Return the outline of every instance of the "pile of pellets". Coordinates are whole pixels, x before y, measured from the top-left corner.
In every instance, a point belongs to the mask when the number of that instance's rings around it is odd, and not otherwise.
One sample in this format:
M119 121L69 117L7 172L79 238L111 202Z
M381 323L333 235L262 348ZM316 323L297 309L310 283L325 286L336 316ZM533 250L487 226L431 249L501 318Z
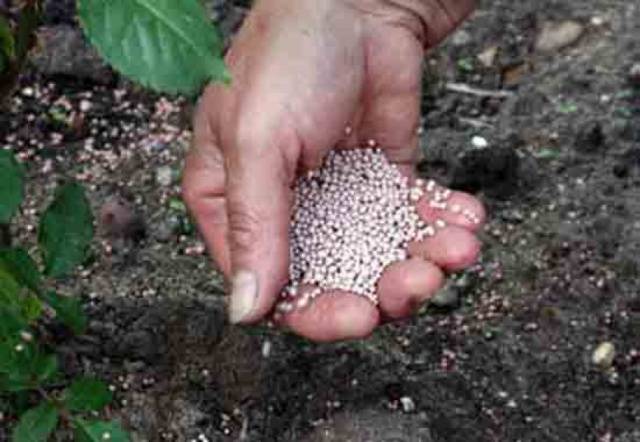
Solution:
M478 222L476 215L457 205L448 205L450 191L437 186L433 181L415 180L412 184L379 148L371 146L367 148L331 151L322 167L299 178L294 188L295 196L290 231L290 253L289 282L282 293L276 308L276 315L281 315L306 306L316 297L326 291L344 291L362 295L377 305L376 285L386 267L393 263L407 258L407 247L410 242L433 236L447 224L440 218L429 224L422 220L416 209L416 203L425 196L431 208L462 214L474 222Z

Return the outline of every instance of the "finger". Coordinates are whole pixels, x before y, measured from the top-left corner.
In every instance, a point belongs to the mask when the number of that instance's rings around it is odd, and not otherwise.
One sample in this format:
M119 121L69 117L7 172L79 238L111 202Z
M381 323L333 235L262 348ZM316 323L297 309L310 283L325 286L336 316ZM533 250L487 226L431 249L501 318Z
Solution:
M221 271L226 275L230 274L231 266L229 250L227 242L228 225L224 193L225 179L224 160L209 122L208 115L200 106L196 111L194 119L194 136L192 149L187 156L183 176L182 186L183 198L195 218L198 228L204 239L208 249Z
M378 282L378 293L381 311L390 318L397 319L409 316L426 301L430 298L442 287L444 280L443 272L434 264L418 258L392 263L385 271Z
M314 341L321 342L327 342L363 338L372 333L379 321L379 313L377 308L365 297L351 293L339 291L329 291L317 296L306 308L297 308L283 317L283 323L298 334Z
M363 99L363 114L361 124L358 130L362 142L374 141L384 149L390 161L400 164L414 164L417 159L418 136L417 131L419 125L421 80L423 49L419 41L415 39L411 33L399 30L392 30L399 34L394 36L380 35L371 36L372 40L368 47L366 93Z
M449 191L449 195L444 202L435 201L433 192L427 192L416 204L416 209L423 220L430 224L434 224L438 220L442 220L448 224L466 228L474 232L479 230L485 222L486 214L483 204L476 198L466 193L455 191ZM441 188L437 191L447 191Z
M462 227L450 225L436 232L436 234L421 241L417 241L410 244L408 250L410 256L423 258L448 271L454 271L463 269L474 263L478 257L480 250L480 243L474 234L467 229Z
M233 323L257 321L270 311L277 296L287 280L289 257L289 222L292 197L291 186L298 158L287 158L282 152L297 151L293 146L299 141L293 137L269 137L265 134L276 134L274 130L262 130L254 124L245 130L241 129L233 146L227 153L227 173L226 190L232 272L232 285L230 305L230 319Z

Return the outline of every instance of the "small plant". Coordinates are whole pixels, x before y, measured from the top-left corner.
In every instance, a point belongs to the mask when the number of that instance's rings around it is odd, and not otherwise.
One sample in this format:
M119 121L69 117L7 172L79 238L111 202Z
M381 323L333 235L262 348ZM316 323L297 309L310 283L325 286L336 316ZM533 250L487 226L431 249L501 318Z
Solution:
M473 60L469 57L465 57L458 60L457 61L457 67L460 72L469 73L474 71L474 65Z
M112 394L105 384L95 379L79 379L62 389L57 357L50 346L38 339L42 316L50 312L75 333L83 333L87 320L77 299L59 295L51 289L54 280L66 276L85 260L87 248L93 236L92 215L82 187L73 182L58 188L53 201L40 220L38 243L42 265L38 264L23 247L10 247L9 223L23 200L24 171L9 151L0 151L0 416L4 422L15 414L20 416L12 426L12 442L45 442L60 424L72 428L77 441L126 441L129 437L117 423L96 420L92 416L110 402ZM134 81L161 92L195 94L209 81L230 81L222 57L222 42L199 0L76 0L79 19L89 40L113 67ZM43 0L5 1L6 11L0 10L0 103L13 92L30 51L37 43L36 31L40 23ZM50 117L63 124L65 116L53 109Z
M77 441L129 441L128 436L118 423L98 420L92 417L112 400L112 394L107 385L93 378L80 378L66 384L60 373L58 360L52 348L41 338L42 320L45 314L51 314L76 334L84 333L87 321L78 299L58 294L52 289L54 280L67 276L86 259L88 248L93 236L93 217L83 189L78 183L70 182L57 188L54 198L40 219L38 245L42 266L38 265L27 250L19 246L0 248L0 413L4 414L4 422L11 422L11 416L18 415L17 422L10 424L12 442L32 442L47 441L58 426L63 425L72 429ZM21 204L24 194L24 170L10 152L0 150L0 224L8 225Z
M194 94L208 81L230 81L229 75L222 58L222 41L215 28L210 21L200 0L77 0L77 9L80 22L89 40L112 66L126 76L139 83L160 92ZM10 94L31 48L36 44L36 29L40 22L43 0L23 0L16 2L17 6L9 9L9 18L0 17L0 100Z

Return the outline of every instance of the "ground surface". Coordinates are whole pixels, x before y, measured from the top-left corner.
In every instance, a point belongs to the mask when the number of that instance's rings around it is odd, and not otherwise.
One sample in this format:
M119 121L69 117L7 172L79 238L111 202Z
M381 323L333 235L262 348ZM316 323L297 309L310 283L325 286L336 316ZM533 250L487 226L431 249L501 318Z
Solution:
M92 259L80 276L62 284L65 291L82 295L92 319L89 335L75 338L60 333L61 353L68 374L84 371L106 377L116 388L117 403L110 412L133 430L137 441L189 440L203 434L211 441L621 441L640 441L640 128L640 86L634 90L628 76L632 65L640 61L640 3L621 0L584 0L580 2L495 0L484 2L472 20L429 59L425 96L425 159L420 170L453 186L474 192L486 202L491 218L483 237L486 245L480 264L449 286L443 308L429 307L409 322L385 327L368 340L348 344L314 345L278 331L229 327L224 322L221 282L210 268L177 198L180 161L188 145L189 101L168 100L142 92L97 68L89 73L43 63L25 75L8 111L0 113L0 144L18 152L30 171L29 202L14 230L18 237L33 239L34 213L43 208L58 178L73 176L86 182L96 211L116 196L134 208L142 226L122 239L107 239L109 223L96 241ZM582 28L567 23L546 53L535 47L547 21L558 23L574 19ZM590 360L595 347L608 340L615 345L616 356L609 370L598 369ZM485 89L512 91L511 97L482 97L445 88L450 81ZM230 32L242 11L218 0L216 12ZM50 2L50 24L69 22L64 2ZM474 147L472 137L484 137L487 147Z

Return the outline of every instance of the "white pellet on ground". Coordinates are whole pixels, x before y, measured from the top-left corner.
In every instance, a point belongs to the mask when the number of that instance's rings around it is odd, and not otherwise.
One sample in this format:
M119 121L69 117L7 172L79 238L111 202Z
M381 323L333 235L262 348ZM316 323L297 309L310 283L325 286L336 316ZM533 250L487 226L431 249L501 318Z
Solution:
M476 215L455 205L450 208L447 202L451 191L439 187L432 181L417 180L411 183L371 140L367 148L332 151L321 168L300 178L296 184L290 235L290 279L276 308L276 315L287 313L297 308L304 308L317 296L327 290L347 291L364 296L377 305L376 285L385 268L392 263L406 259L408 243L435 235L437 230L447 226L440 218L430 225L421 220L414 204L425 195L431 208L461 213L474 222L478 222Z

